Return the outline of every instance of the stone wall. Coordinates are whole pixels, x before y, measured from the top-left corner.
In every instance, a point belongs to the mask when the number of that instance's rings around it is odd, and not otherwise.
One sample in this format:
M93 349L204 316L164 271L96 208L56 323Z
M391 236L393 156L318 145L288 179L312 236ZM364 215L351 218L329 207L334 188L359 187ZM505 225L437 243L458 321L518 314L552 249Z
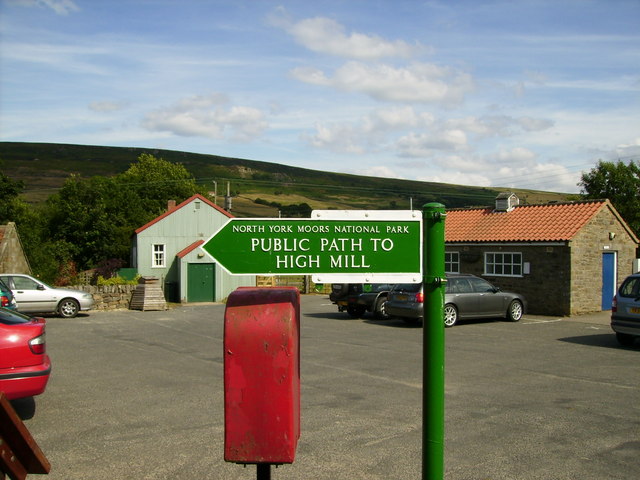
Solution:
M598 213L589 223L582 228L571 243L572 257L572 291L571 314L601 311L602 267L602 257L604 252L615 252L617 259L617 273L616 286L619 286L624 279L633 272L633 261L636 257L636 245L628 232L608 208L603 208Z
M87 292L93 295L95 302L94 310L106 310L129 309L130 302L133 292L137 285L114 285L104 286L82 285L77 285L70 288Z
M570 265L569 248L564 245L536 245L532 244L512 245L507 244L499 245L458 246L451 244L446 247L446 252L460 252L460 272L471 274L484 278L502 290L522 294L527 302L527 312L532 314L549 315L569 315L570 307ZM507 253L512 252L522 254L522 261L529 264L529 273L515 277L484 275L484 254L489 252L496 252Z
M636 257L636 243L619 219L611 209L604 207L565 245L560 242L537 245L535 243L482 245L463 245L447 244L446 252L460 252L460 271L483 277L502 289L522 294L527 300L529 313L545 315L561 315L566 316L602 310L602 258L604 252L614 252L616 256L617 277L616 282L617 287L633 270L633 262ZM507 277L484 275L484 256L485 252L520 252L524 263L529 263L530 272L519 277Z

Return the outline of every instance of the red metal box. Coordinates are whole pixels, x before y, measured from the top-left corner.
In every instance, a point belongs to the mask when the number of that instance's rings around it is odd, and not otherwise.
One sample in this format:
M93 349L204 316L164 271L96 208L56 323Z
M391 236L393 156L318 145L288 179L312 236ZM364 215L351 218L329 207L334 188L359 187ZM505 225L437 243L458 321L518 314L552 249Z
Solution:
M256 464L261 463L280 464L293 462L300 432L300 296L296 287L274 288L242 287L232 292L227 301L224 322L225 460L230 462Z

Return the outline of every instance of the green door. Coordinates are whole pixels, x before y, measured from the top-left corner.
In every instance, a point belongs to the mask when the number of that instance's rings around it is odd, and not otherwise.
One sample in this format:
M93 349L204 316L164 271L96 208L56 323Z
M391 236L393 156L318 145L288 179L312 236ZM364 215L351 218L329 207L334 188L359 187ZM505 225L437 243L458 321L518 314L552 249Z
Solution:
M187 302L211 302L215 301L215 264L211 263L188 263L187 294Z

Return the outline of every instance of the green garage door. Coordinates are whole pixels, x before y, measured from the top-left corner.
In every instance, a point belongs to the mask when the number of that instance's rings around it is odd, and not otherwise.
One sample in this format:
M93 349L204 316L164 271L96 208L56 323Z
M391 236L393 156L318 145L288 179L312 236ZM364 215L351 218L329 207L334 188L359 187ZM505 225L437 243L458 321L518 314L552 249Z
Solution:
M187 293L187 302L211 302L215 301L215 264L211 263L193 263L188 264Z

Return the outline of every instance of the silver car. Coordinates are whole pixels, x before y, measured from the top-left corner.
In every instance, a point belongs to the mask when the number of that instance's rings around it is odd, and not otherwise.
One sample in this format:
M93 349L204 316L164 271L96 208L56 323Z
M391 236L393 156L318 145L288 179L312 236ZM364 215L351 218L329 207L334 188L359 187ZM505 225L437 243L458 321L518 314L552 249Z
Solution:
M504 292L484 279L468 274L448 275L445 293L444 322L445 327L452 327L461 319L495 318L500 317L506 318L511 321L519 321L524 314L526 303L524 297L516 293ZM398 317L410 323L422 322L424 314L423 309L424 297L422 284L398 284L390 291L386 305L386 313L391 316Z
M611 319L611 327L616 333L616 338L621 345L628 346L632 346L637 338L640 338L640 272L627 277L621 285L613 300Z
M73 318L81 311L90 310L94 305L94 299L92 295L83 291L52 287L43 282L25 274L0 274L0 278L13 292L17 305L17 309L21 312L44 313L55 313L66 318Z

